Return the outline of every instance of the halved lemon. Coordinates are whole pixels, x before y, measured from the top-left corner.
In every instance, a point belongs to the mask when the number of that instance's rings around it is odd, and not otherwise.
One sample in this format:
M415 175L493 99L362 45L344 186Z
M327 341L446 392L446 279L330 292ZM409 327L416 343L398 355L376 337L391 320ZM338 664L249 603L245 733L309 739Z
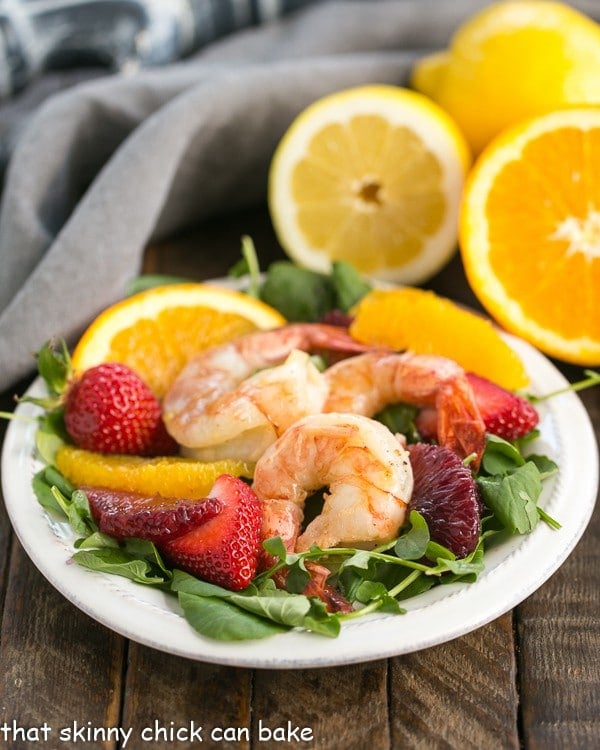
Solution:
M73 351L72 362L75 372L81 372L102 362L115 361L128 365L140 375L159 398L163 396L181 369L194 354L210 346L219 344L255 330L273 328L285 323L285 319L273 308L254 298L239 292L203 283L184 283L157 287L141 292L115 304L105 310L90 324Z
M551 356L577 364L594 366L600 364L600 107L582 107L556 111L524 122L505 132L483 152L466 184L460 223L460 245L466 273L472 289L488 312L506 329L520 336Z
M282 247L297 264L313 270L327 272L335 260L347 261L361 272L377 278L418 284L433 275L448 261L456 249L458 208L465 175L470 162L469 150L457 126L443 110L424 96L400 87L385 85L369 85L344 90L322 98L303 111L290 126L277 148L270 167L268 197L272 221Z

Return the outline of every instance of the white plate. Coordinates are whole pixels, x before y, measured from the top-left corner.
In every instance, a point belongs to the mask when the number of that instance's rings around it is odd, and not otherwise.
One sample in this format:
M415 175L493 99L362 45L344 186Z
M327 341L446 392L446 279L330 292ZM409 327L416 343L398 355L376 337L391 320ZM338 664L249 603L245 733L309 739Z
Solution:
M540 505L563 525L556 531L541 522L531 535L515 538L486 554L486 569L476 583L439 586L403 604L409 611L404 615L373 615L344 624L337 640L295 631L256 641L224 643L203 638L192 630L180 614L176 598L116 576L92 572L70 563L73 536L67 526L50 521L31 490L31 477L42 466L33 458L35 422L12 420L7 432L2 457L2 474L5 503L14 528L29 557L51 584L78 608L123 636L163 651L201 661L244 667L287 669L330 666L368 661L419 650L454 639L487 623L514 607L542 585L563 563L580 538L592 514L598 486L598 450L589 417L579 398L571 391L541 403L541 436L534 447L536 452L548 454L561 467L558 476L546 482ZM543 394L565 386L568 382L546 358L522 341L509 336L505 337L523 359L531 378L531 392ZM16 411L23 416L36 414L36 407L23 403ZM39 379L31 388L41 391Z

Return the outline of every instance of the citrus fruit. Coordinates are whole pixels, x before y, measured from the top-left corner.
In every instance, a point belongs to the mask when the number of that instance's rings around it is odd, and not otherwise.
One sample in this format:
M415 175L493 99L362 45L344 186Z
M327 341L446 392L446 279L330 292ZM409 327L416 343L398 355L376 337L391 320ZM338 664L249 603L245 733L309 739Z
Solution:
M500 131L520 120L567 105L600 102L600 25L566 4L545 0L506 0L491 5L472 16L455 33L447 50L422 59L414 68L410 83L419 91L429 96L447 111L460 126L476 155Z
M253 473L253 465L245 462L226 460L204 463L193 459L175 456L152 458L97 453L74 447L66 444L57 451L55 463L60 472L75 486L85 485L142 494L150 496L157 494L167 497L186 499L195 499L207 497L217 477L224 473L251 478Z
M239 292L203 283L184 283L156 287L140 292L109 307L92 322L75 347L72 357L73 368L77 373L106 361L121 362L137 372L159 398L165 394L169 386L187 361L198 351L255 330L273 328L286 322L275 309L252 297Z
M376 289L369 293L358 303L350 329L351 334L360 341L401 350L408 349L419 354L434 354L444 356L454 360L466 370L485 377L510 390L515 390L526 386L529 379L523 364L513 349L507 344L498 331L489 320L458 305L449 299L419 288L404 287L396 289Z
M360 272L382 279L418 283L432 276L456 250L458 204L470 156L463 136L448 115L426 97L403 88L385 85L367 85L337 92L313 103L293 121L276 149L270 168L268 197L272 221L282 247L297 264L315 271L328 272L333 261L348 261Z
M460 244L466 274L472 289L484 307L503 327L527 340L551 356L577 364L600 365L600 107L559 110L527 121L505 132L483 152L467 183L460 219Z

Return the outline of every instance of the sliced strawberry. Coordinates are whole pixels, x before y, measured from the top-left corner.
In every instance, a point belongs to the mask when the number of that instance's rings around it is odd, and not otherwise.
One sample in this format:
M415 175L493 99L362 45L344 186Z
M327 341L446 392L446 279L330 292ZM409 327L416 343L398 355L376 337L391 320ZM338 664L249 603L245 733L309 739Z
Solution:
M216 516L223 509L223 503L215 497L199 500L188 500L173 498L166 498L159 495L149 496L109 489L83 486L80 488L87 496L92 514L102 532L117 539L123 539L135 537L151 541L159 545L181 536L200 526Z
M478 406L487 431L506 440L514 440L527 434L537 426L539 419L539 415L531 403L522 397L505 389L482 377L469 372L467 376L471 386Z
M160 404L150 389L134 371L122 364L110 362L90 368L70 384L65 399L64 421L68 433L77 446L91 451L143 455L165 455L176 452L178 444L167 434L161 415Z
M229 475L221 475L216 481L209 495L222 503L222 511L206 523L163 546L162 551L172 564L205 580L232 590L241 590L250 583L257 570L262 524L262 504L252 489L240 479Z
M427 522L432 540L448 548L459 558L465 557L477 547L480 531L481 503L478 490L471 471L453 451L441 446L421 443L409 446L410 458L414 479L414 487L408 509L420 512Z

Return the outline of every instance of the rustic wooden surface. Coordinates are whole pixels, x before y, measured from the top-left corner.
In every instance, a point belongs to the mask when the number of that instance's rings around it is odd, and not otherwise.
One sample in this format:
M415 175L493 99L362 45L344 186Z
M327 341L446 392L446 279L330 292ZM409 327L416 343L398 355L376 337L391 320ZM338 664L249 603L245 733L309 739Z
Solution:
M2 612L0 651L0 748L120 748L119 742L58 742L60 727L120 727L134 729L126 748L172 748L176 750L200 746L198 742L163 739L153 743L141 741L140 731L155 724L167 730L203 726L203 747L275 749L308 747L323 750L468 750L472 749L587 750L600 746L600 510L596 512L576 551L550 580L512 612L457 640L410 655L358 665L290 672L223 667L176 658L123 639L80 612L52 588L26 557L10 528L4 509L0 506L0 605ZM240 234L251 233L263 260L280 256L264 208L205 225L186 238L174 239L147 252L145 270L183 275L198 279L222 275L238 257ZM429 286L468 304L477 305L467 286L457 258ZM7 727L37 728L46 722L55 732L50 742L13 741L1 733L4 721ZM259 726L288 728L310 727L313 741L261 741ZM600 388L581 394L598 433L600 429ZM223 741L209 741L210 730L224 729ZM0 408L11 408L12 393L0 397ZM579 376L576 368L560 366L569 379Z

